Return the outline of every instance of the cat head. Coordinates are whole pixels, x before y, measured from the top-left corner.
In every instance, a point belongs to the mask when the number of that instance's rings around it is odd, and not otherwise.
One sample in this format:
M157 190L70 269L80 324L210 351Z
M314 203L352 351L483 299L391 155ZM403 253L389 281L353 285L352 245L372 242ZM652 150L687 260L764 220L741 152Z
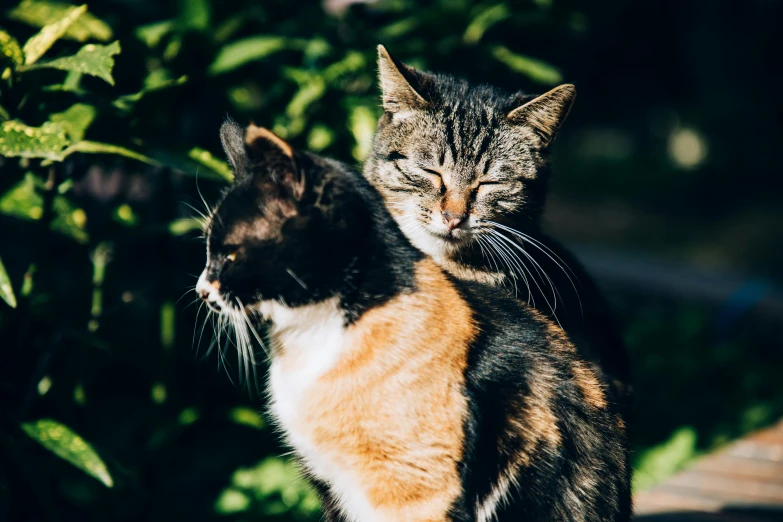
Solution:
M230 121L223 124L220 133L223 146L235 173L235 179L211 214L207 227L207 263L195 289L213 310L230 313L245 309L255 309L264 302L275 302L290 306L299 306L327 298L336 291L351 260L351 249L346 246L351 241L361 242L368 221L363 205L357 204L355 191L350 190L339 163L295 150L285 141L268 130L251 124L246 130Z
M486 85L472 86L462 79L419 71L392 58L383 46L379 46L379 73L384 113L379 122L371 153L365 167L365 175L382 193L390 210L412 242L425 252L436 257L450 257L480 242L481 235L491 228L501 225L523 230L537 227L547 189L547 153L576 96L573 85L562 85L540 96L506 93Z

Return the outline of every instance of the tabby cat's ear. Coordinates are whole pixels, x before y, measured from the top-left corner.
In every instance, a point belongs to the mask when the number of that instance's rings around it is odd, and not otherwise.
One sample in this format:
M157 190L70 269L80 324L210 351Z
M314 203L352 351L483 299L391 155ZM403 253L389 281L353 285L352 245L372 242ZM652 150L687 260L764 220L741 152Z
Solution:
M410 67L403 64L392 57L383 45L378 45L378 61L380 84L382 92L382 102L384 111L391 113L400 113L423 108L427 106L427 102L417 90L420 86L421 80L421 73Z
M513 110L507 114L507 119L514 123L528 127L534 132L537 145L542 148L547 147L555 138L559 129L566 118L576 97L576 88L570 84L563 84Z
M244 146L252 165L253 175L270 180L286 189L298 201L304 195L305 183L304 176L296 164L294 156L294 151L291 145L268 129L256 126L252 122L244 132Z

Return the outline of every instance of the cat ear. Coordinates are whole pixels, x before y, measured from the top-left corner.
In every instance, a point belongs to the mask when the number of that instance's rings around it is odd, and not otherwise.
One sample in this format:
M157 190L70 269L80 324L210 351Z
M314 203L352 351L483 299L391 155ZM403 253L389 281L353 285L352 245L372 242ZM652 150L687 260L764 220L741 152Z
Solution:
M539 146L543 148L552 143L560 127L566 118L576 97L576 88L570 84L563 84L513 110L507 114L508 121L529 127L534 131Z
M263 176L270 176L275 183L286 188L298 201L303 196L305 187L304 177L297 166L294 157L294 151L291 145L268 129L256 126L252 122L244 132L244 146L257 174Z
M383 45L378 45L378 63L380 84L382 92L382 103L385 111L391 113L399 113L423 108L427 106L427 102L417 90L421 81L421 73L410 67L403 64L392 57Z
M220 129L220 138L225 153L237 178L242 177L248 173L250 159L247 151L245 147L244 136L245 133L244 128L230 118L228 118L222 125Z

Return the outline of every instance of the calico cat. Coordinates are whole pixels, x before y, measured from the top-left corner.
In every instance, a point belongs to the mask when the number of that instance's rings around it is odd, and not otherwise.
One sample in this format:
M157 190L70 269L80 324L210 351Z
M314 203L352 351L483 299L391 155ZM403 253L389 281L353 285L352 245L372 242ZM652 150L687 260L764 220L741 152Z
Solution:
M383 195L387 205L410 241L458 278L514 287L518 296L562 326L576 344L579 351L611 380L613 400L627 404L630 378L627 355L608 308L593 281L571 254L542 232L539 225L549 181L548 151L575 98L575 88L565 84L537 97L520 93L509 94L487 85L473 86L459 78L418 71L392 58L383 46L379 46L379 72L384 113L379 122L370 155L363 172Z
M578 355L560 327L511 297L498 296L491 286L456 280L407 241L378 194L361 174L335 161L297 150L269 131L252 125L245 130L230 121L221 128L221 138L237 178L212 213L207 230L207 265L196 286L201 298L236 326L238 340L248 339L262 320L267 322L266 346L271 360L268 385L271 412L322 497L327 520L348 522L627 521L631 513L624 424L608 403L603 380ZM247 358L247 343L239 342Z

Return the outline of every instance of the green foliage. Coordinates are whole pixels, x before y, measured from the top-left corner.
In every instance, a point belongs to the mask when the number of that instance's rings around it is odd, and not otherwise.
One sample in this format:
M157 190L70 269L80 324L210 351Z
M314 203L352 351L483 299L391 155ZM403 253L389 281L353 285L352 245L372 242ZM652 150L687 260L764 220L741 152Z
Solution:
M24 179L11 188L4 194L0 198L0 212L7 215L26 220L35 220L40 219L43 215L43 197L37 192L40 187L40 183L32 172L25 173Z
M230 72L248 63L262 59L284 49L302 48L306 42L301 40L293 40L278 36L253 36L229 44L221 48L214 61L208 69L209 73L215 75Z
M65 111L60 113L55 113L50 116L50 120L54 123L60 125L64 130L71 142L78 142L82 140L87 129L96 117L97 112L94 106L78 103L73 105Z
M681 427L667 441L655 447L646 450L636 456L634 470L633 487L636 491L648 488L658 484L693 460L698 453L696 449L697 439L697 432L691 427Z
M43 419L36 422L22 424L22 428L28 436L59 457L67 461L103 483L106 487L110 488L115 484L106 466L94 449L80 436L68 427L51 419Z
M17 304L16 298L6 270L0 258L0 298L13 308L16 308Z
M3 122L0 128L0 155L7 157L58 159L64 148L70 144L65 128L61 123L47 122L40 127L30 127L16 120Z
M25 0L8 13L8 18L14 20L28 24L35 27L43 27L63 20L73 9L72 5L56 2L29 0ZM110 26L90 13L85 12L69 25L63 37L81 42L93 39L104 41L111 39L113 33Z
M202 165L210 169L226 181L229 182L233 181L234 176L228 164L224 161L217 158L210 152L197 146L188 152L188 157Z
M509 67L513 71L526 75L530 78L539 83L547 85L553 85L562 82L562 74L555 68L546 63L511 51L503 46L497 46L492 49L492 53L495 58Z
M0 54L2 54L3 61L9 60L13 66L18 66L24 64L24 54L17 40L6 31L0 30Z
M206 0L94 2L85 8L59 2L24 0L0 17L0 194L0 297L15 308L0 304L0 337L4 340L0 370L0 398L7 407L0 414L0 519L10 509L11 519L148 520L318 520L317 502L301 481L261 414L263 400L235 388L230 381L236 371L230 343L219 357L204 309L189 305L196 276L203 268L203 243L196 240L212 205L233 176L220 148L217 129L226 116L269 127L296 145L345 160L366 158L380 111L375 46L381 42L406 63L516 90L539 92L581 70L572 52L594 37L585 4L539 0L527 3L401 0L364 2L325 13L322 1L221 2ZM618 306L625 316L627 339L636 362L638 417L634 432L640 488L656 483L695 455L776 419L783 403L775 372L783 363L775 353L752 353L750 340L715 343L704 334L712 327L705 308L665 307L666 311ZM32 429L40 418L58 418L86 435L106 460L116 486L110 489L39 449L18 428ZM650 161L619 164L610 184L585 166L566 135L558 144L576 166L558 169L558 179L576 192L616 195L618 185L648 192L659 173ZM567 127L578 143L584 130L571 118ZM647 172L644 183L627 172ZM668 186L663 201L680 192Z
M102 79L111 85L115 85L111 73L114 64L114 60L113 56L120 53L120 43L116 41L109 45L89 44L81 48L76 55L59 58L48 62L38 63L26 66L23 70L27 70L41 68L52 68L95 76Z
M84 5L78 8L74 8L65 13L62 18L43 27L40 32L28 40L23 47L23 52L25 56L25 65L29 65L33 64L59 39L64 36L69 27L87 10L87 6Z
M54 159L61 161L70 154L77 152L95 154L110 154L122 156L143 162L153 166L159 166L158 162L148 157L121 146L85 140L74 143L53 158Z
M238 469L231 477L231 485L222 491L215 504L215 511L224 515L244 512L255 513L260 516L272 516L290 513L300 516L314 516L317 512L319 504L314 492L304 480L299 469L293 463L277 458L269 458L259 462L255 467Z

